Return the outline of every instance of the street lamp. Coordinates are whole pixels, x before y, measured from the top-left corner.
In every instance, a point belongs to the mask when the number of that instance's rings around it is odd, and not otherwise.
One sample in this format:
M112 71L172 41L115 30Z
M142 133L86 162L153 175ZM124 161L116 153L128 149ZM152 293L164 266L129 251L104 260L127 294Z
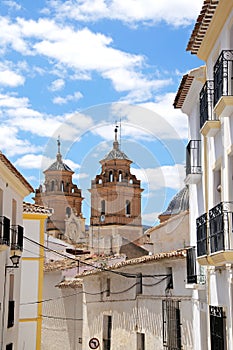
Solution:
M21 257L21 256L15 254L15 253L14 251L14 255L11 256L10 259L13 265L14 266L6 266L6 268L18 268L19 266L19 261Z
M10 259L13 265L5 265L5 272L4 287L3 302L2 319L2 324L1 341L1 350L3 350L4 344L4 337L5 319L5 309L6 299L5 301L6 295L6 285L7 269L12 269L17 268L19 267L19 263L21 256L15 254L15 251L14 253L11 257L10 255Z

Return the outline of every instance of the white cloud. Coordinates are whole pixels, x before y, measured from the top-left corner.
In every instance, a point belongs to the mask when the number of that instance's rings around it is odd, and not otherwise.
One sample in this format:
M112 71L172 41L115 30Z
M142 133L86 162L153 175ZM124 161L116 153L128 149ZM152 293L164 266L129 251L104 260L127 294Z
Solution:
M164 118L171 126L177 133L181 139L187 139L188 137L188 117L183 113L182 113L180 109L175 109L173 106L174 101L175 97L175 93L167 93L163 95L157 95L156 98L155 102L146 103L140 105L146 108L150 109L158 114Z
M65 85L65 81L62 79L56 79L56 80L52 82L49 88L49 90L54 91L58 91L62 89Z
M14 10L20 10L22 8L21 5L14 1L10 0L3 0L3 3L9 7L10 8Z
M29 103L29 101L27 97L21 97L23 98L15 97L10 95L4 94L0 94L0 107L3 108L11 108L11 107L16 109L19 108L24 108L28 107Z
M143 139L147 133L149 138L152 138L162 140L174 139L179 140L187 139L188 135L188 121L186 116L179 110L173 108L173 103L175 94L171 93L168 93L163 95L157 96L155 101L138 105L131 105L124 103L118 103L112 104L112 116L123 121L123 130L125 129L127 124L132 125L136 131L134 136L140 137L140 132Z
M8 69L3 68L3 70L0 66L0 85L3 85L12 87L16 87L20 85L23 85L25 80L24 77Z
M54 8L58 16L71 18L80 21L96 21L104 18L109 19L116 19L131 24L143 23L144 25L148 24L152 24L163 21L174 26L181 26L190 24L194 20L196 20L202 6L203 0L197 0L192 2L185 0L173 0L172 2L168 0L159 1L149 0L90 0L62 1L56 0L58 1L50 1L50 6Z
M168 165L155 168L151 168L139 169L131 168L131 172L139 179L141 180L143 184L147 185L149 192L158 190L164 188L169 188L173 189L178 190L184 187L185 169L183 164L177 164L173 165Z
M120 92L127 91L131 92L123 99L129 103L151 99L153 91L159 90L159 89L172 83L171 79L154 79L148 80L144 75L139 72L134 71L129 69L119 68L120 69L115 69L107 71L103 75L111 80L116 91Z
M64 97L60 97L60 96L54 98L53 101L54 104L65 104L72 101L76 101L82 98L84 96L79 92L80 91L76 92L72 95L68 95Z
M5 153L9 156L13 156L18 154L22 154L36 150L36 147L30 144L30 142L26 140L19 139L17 135L17 128L14 127L1 124L0 133L0 150Z
M147 224L145 225L150 225L152 226L156 224L157 221L158 223L158 217L160 213L156 212L152 212L148 213L142 213L142 222L145 223Z
M49 167L51 164L55 162L55 158L51 158L41 154L39 155L30 153L25 155L20 158L19 157L15 163L15 165L25 169L39 169L43 170ZM63 160L65 164L66 164L73 170L80 168L80 165L76 163L69 159Z

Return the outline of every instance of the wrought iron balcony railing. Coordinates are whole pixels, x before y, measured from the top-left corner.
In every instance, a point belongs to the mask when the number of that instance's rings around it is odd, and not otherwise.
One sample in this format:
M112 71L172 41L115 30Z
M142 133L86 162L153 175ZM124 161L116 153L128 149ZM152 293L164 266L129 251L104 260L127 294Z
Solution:
M204 85L200 93L200 128L202 128L202 127L206 121L216 120L213 113L213 107L214 87L214 81L212 80L208 80Z
M23 236L24 228L22 226L18 225L14 225L12 226L11 227L11 249L16 250L23 250Z
M216 105L219 100L222 96L233 96L233 50L223 50L217 60L214 66L214 106Z
M197 254L198 258L200 256L207 255L207 246L208 248L207 242L208 244L207 237L207 213L204 214L197 218L196 222L197 238Z
M4 216L0 216L0 244L3 245L10 245L10 219Z
M201 141L199 140L190 140L186 148L186 176L190 175L191 174L201 174Z
M220 251L230 250L233 249L232 232L232 226L233 206L233 202L221 202L216 206L209 211L209 226L210 252L213 253Z

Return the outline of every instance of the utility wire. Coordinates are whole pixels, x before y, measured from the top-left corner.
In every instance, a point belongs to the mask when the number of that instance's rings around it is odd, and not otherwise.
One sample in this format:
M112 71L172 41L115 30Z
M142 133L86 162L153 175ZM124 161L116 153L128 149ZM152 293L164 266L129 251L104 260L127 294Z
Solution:
M101 295L104 293L109 292L109 290L106 290L95 293L94 293L83 291L71 294L67 296L63 296L59 297L46 299L39 301L23 303L19 304L22 305L28 305L39 304L56 300L63 299L70 297L75 296L82 294L90 295L94 296L95 295ZM147 287L154 286L159 284L171 276L169 275L157 282L152 284L146 284L138 282L135 283L129 287L125 289L120 291L114 292L111 291L110 294L114 294L112 295L118 294L122 294L132 289L137 285L141 285L140 284L145 287Z
M170 276L170 274L165 274L145 275L145 276L138 273L133 274L131 273L127 273L116 271L109 269L103 268L105 267L97 266L93 265L82 260L73 258L57 251L43 245L25 236L24 237L25 239L41 247L58 255L66 258L76 262L79 264L82 264L99 270L113 273L119 275L129 278L138 278L139 276L144 277L155 277Z

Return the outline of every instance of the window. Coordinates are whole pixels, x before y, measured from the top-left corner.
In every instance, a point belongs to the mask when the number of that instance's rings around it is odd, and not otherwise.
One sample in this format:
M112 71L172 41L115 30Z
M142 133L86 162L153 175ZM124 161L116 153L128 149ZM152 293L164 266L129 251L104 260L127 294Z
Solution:
M122 171L119 171L119 175L118 180L120 182L122 182Z
M53 179L51 182L51 191L54 191L55 189L55 181Z
M10 343L6 345L6 350L13 350L13 343Z
M112 316L106 315L104 315L103 318L103 350L110 350L111 348L111 341L112 323Z
M211 343L211 350L224 350L225 348L225 319L223 311L223 308L218 306L211 306L210 304L209 308L210 314L210 323Z
M16 225L17 207L17 203L15 199L12 199L12 225Z
M137 333L137 350L145 350L145 334L143 333Z
M67 217L70 217L71 213L71 208L69 207L66 208L66 213Z
M0 217L0 244L10 245L10 219L4 216Z
M162 306L163 328L163 343L164 349L169 350L181 350L181 335L180 312L180 301L173 300L169 299L162 301Z
M109 182L113 182L114 180L113 172L111 170L109 173Z
M192 247L186 250L187 254L186 260L187 268L187 283L197 283L196 265L196 258L195 247Z
M143 274L139 273L136 278L136 295L142 294L142 275Z
M110 278L107 278L106 283L106 296L110 296Z
M129 200L126 200L126 208L125 206L126 215L130 215L131 213L131 204Z
M105 204L105 200L102 200L101 203L101 215L105 215L105 209L106 211Z
M168 276L167 281L167 285L166 290L171 289L173 289L173 280L172 271L172 267L167 267L166 269L166 273Z
M64 191L64 181L61 181L60 189L63 193Z
M12 274L10 274L9 279L9 294L8 311L8 328L13 327L14 323L14 315L15 301L13 300L14 298L14 275Z

